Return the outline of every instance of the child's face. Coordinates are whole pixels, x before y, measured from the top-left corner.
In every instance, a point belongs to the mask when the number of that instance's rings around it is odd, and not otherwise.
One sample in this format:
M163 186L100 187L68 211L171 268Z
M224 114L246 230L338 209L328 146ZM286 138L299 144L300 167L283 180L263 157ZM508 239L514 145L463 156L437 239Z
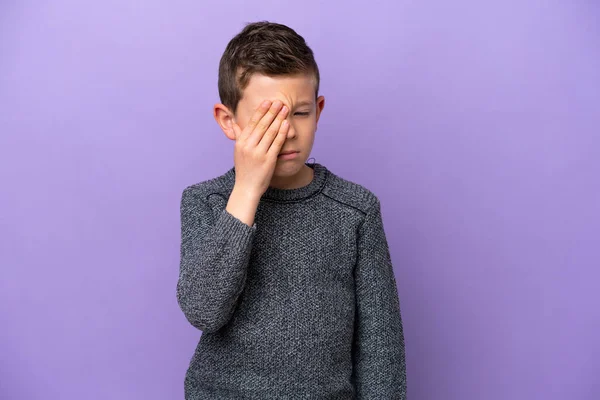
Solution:
M304 166L304 162L308 159L313 146L315 133L320 114L324 106L324 96L315 99L315 77L311 74L305 74L271 77L260 74L254 74L250 79L248 86L244 89L242 98L238 105L235 120L243 130L263 100L280 100L289 108L288 119L290 126L287 138L282 147L282 151L295 150L300 152L299 156L291 160L278 160L275 175L292 175L296 173Z

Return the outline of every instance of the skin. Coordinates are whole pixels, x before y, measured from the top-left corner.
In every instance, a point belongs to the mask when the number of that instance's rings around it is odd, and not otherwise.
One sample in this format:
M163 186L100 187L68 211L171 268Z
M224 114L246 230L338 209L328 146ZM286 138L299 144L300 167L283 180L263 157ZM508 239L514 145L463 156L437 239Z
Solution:
M289 109L286 119L289 123L289 130L281 151L296 150L300 152L296 158L291 160L283 160L278 158L270 183L271 187L282 189L290 189L302 187L307 185L313 180L313 170L304 164L308 159L312 149L319 119L326 101L322 95L315 99L315 77L311 74L301 74L272 77L260 74L254 74L250 79L235 112L224 105L219 103L214 106L214 117L224 133L231 140L236 141L236 134L233 127L234 122L243 130L264 100L279 101Z

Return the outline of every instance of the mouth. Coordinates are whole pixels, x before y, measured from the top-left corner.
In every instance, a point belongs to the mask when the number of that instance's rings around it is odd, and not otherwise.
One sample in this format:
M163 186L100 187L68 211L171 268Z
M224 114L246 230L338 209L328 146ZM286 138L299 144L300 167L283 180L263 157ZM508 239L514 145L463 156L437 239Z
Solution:
M296 151L287 151L279 154L278 157L280 159L291 159L295 158L298 154L300 152Z

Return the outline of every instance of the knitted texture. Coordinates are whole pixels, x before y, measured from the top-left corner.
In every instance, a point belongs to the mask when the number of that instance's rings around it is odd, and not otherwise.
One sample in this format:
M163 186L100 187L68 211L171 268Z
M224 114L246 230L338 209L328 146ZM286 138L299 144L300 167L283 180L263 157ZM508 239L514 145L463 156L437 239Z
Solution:
M178 303L188 321L203 332L185 376L185 396L186 400L237 399L365 399L381 400L406 399L406 374L404 340L396 282L381 216L381 205L375 194L358 184L342 179L320 164L305 164L314 169L314 177L309 185L296 189L267 188L258 206L253 226L246 225L225 210L235 179L234 167L221 176L184 188L181 201L181 258L177 292Z

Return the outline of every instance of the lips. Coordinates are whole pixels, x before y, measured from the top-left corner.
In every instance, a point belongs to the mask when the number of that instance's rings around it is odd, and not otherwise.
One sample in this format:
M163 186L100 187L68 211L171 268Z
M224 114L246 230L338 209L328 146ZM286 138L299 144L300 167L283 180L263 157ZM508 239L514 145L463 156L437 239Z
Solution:
M297 158L298 158L298 153L300 152L294 151L285 151L278 155L277 159L282 161L293 160Z

